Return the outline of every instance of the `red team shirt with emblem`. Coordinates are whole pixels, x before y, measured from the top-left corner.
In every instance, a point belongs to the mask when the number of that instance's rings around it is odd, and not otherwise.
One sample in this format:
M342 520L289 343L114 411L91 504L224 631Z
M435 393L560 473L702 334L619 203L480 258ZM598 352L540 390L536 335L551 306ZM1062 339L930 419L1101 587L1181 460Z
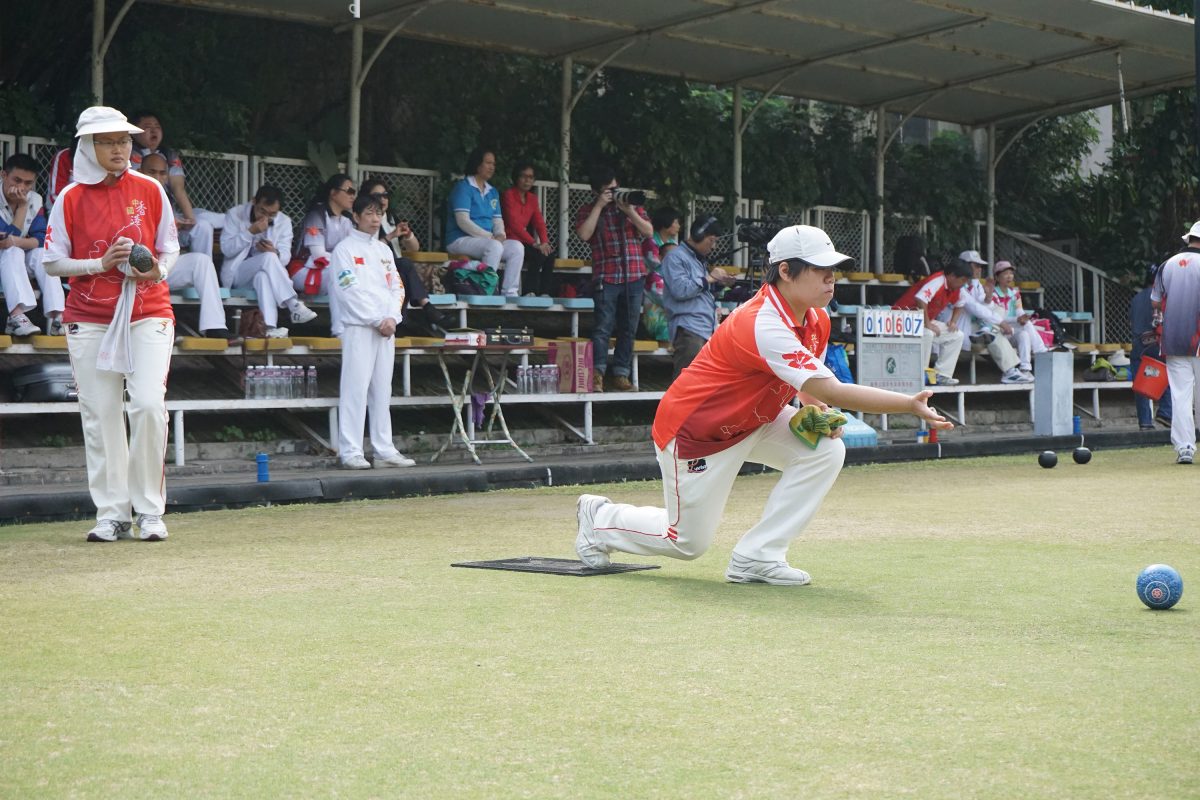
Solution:
M127 169L114 185L73 183L63 190L53 208L46 236L46 262L63 258L86 259L101 258L113 241L122 236L148 247L155 256L179 250L174 216L164 191L156 180ZM111 323L125 275L114 268L101 273L70 277L63 322ZM132 322L147 318L174 319L166 282L137 282Z
M834 377L832 372L822 363L830 332L830 319L825 309L810 309L803 321L798 320L773 285L767 285L723 322L697 357L670 386L659 405L651 432L656 446L662 450L675 438L677 458L692 459L704 457L731 447L758 428L774 420L809 379Z

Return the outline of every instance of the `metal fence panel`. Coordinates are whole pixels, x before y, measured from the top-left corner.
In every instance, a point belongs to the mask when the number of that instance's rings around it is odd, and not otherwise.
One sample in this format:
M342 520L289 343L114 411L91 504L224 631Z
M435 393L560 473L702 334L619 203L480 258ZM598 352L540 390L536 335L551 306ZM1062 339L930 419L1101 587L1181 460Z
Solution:
M31 156L37 163L39 168L35 185L35 189L43 198L47 197L50 175L50 171L54 156L63 147L52 140L40 137L20 137L18 151Z
M200 208L223 214L231 208L248 200L248 157L239 154L193 151L181 151L181 155L185 160L184 166L187 192L194 208Z
M387 186L391 197L389 210L395 218L408 220L412 229L420 241L422 248L429 250L433 249L434 213L434 192L441 175L435 171L422 170L376 165L361 165L360 172L364 181L368 179L381 181Z
M724 197L718 196L694 197L690 210L690 219L681 234L685 235L692 222L699 218L710 216L717 217L724 228L729 228L728 219L724 216L725 202ZM709 258L709 263L719 265L723 264L730 265L735 263L737 242L734 231L731 230L719 237L716 245ZM742 214L743 210L739 209L738 214Z
M268 184L278 187L283 193L282 211L290 217L294 226L299 226L309 205L322 181L319 171L312 163L305 160L268 157L254 157L251 161L253 191L257 191L258 187Z
M823 206L817 206L812 209L814 220L811 224L824 230L829 236L837 250L841 253L855 258L860 268L866 265L868 217L866 212L842 208Z
M0 163L17 152L17 139L14 135L6 134L0 134Z

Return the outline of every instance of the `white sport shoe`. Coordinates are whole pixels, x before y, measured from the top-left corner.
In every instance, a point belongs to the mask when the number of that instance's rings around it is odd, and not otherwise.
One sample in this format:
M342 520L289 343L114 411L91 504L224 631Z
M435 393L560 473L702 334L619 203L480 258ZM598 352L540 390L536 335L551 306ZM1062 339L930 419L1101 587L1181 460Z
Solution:
M1194 458L1194 450L1185 448L1178 453L1177 460L1177 464L1189 465L1193 464Z
M1031 370L1027 369L1021 369L1020 371L1022 376L1026 382L1030 383L1035 382L1035 377Z
M1017 384L1033 382L1033 376L1022 372L1018 368L1014 367L1004 373L1001 378L1001 382L1005 384Z
M284 327L275 327L271 328L267 328L265 332L265 338L276 338L280 339L288 337L288 328Z
M935 385L944 386L953 386L959 384L959 380L952 377L943 375L939 373L936 376Z
M297 301L290 309L290 319L293 324L303 324L312 321L317 317L317 313L309 308L301 301Z
M408 467L415 466L416 461L399 453L395 455L387 458L376 457L373 463L375 468Z
M47 318L47 335L52 336L61 336L65 334L65 327L63 322L61 316L53 316Z
M110 519L100 519L96 524L87 534L86 541L91 542L113 542L119 539L126 539L131 538L130 529L132 525L128 522L122 522Z
M810 575L805 571L793 568L783 561L773 562L751 560L734 553L731 557L726 573L726 578L729 582L740 583L764 583L774 585L799 586L808 585L811 581Z
M140 540L154 542L165 540L168 536L168 532L166 527L162 520L161 516L149 514L139 514L135 520L140 532Z
M362 456L352 456L341 461L340 466L344 469L360 470L365 469L371 469L371 464Z
M575 548L580 560L587 568L600 569L609 566L610 560L607 549L594 538L594 515L600 507L611 502L607 497L585 494L577 499L577 513L578 529Z
M40 333L40 329L32 323L26 314L19 313L8 317L5 328L5 334L12 336L25 337Z

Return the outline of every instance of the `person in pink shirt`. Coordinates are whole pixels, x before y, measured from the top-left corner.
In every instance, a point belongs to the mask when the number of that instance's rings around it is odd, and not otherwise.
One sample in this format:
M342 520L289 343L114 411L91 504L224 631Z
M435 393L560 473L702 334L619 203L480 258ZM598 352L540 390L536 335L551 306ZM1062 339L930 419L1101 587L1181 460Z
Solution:
M553 283L554 256L548 240L548 233L537 197L533 190L536 175L533 165L526 161L519 162L512 173L513 185L501 195L501 207L504 224L508 237L523 244L525 252L525 264L530 275L536 278L525 283L531 293L547 296L551 294Z

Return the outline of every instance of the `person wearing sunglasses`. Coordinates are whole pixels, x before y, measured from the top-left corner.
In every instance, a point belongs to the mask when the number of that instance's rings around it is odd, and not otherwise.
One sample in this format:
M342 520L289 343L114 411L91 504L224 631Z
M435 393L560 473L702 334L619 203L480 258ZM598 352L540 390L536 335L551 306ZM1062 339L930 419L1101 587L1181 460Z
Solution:
M671 249L663 259L661 269L664 285L663 304L668 315L670 340L673 347L673 381L692 362L717 328L716 302L712 290L714 286L729 286L735 279L719 268L708 268L707 261L723 232L721 225L715 217L710 216L693 222L684 245Z
M296 291L308 296L329 295L332 335L339 336L341 329L340 317L335 298L323 284L322 275L329 263L334 248L354 230L353 222L349 214L358 193L350 176L337 172L324 182L315 195L301 223L301 235L297 240L288 269ZM292 320L298 324L309 321L312 317L305 318Z

